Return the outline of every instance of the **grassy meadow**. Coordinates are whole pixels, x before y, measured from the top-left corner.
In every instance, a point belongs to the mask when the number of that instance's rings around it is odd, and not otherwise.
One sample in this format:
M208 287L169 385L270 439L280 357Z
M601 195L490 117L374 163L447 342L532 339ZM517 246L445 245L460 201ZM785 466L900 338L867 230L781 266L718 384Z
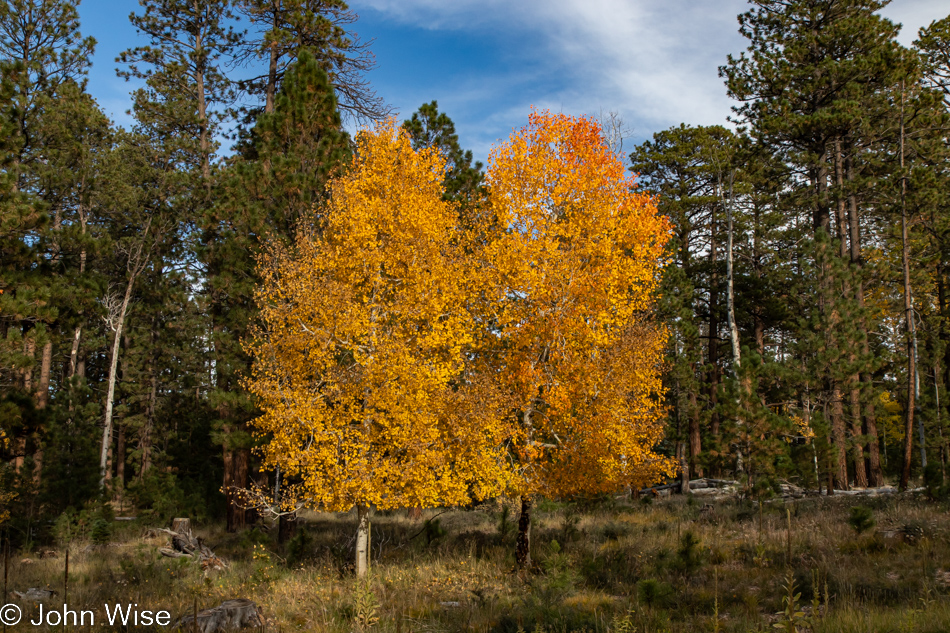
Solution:
M780 501L762 505L733 498L714 502L690 497L633 500L608 498L584 503L538 502L534 517L532 552L534 569L519 574L513 570L517 512L514 502L494 501L469 510L426 511L422 519L410 520L405 511L375 512L372 521L372 567L365 583L353 575L355 514L309 514L302 515L296 538L281 547L276 544L276 529L227 534L217 525L197 525L196 532L229 566L222 571L205 571L192 559L162 557L158 550L169 541L135 522L114 522L106 543L100 528L95 546L87 533L72 536L66 599L71 609L96 609L96 630L110 630L102 624L102 603L129 603L170 611L173 618L238 597L253 599L263 610L266 631L495 632L499 633L587 631L593 633L752 631L940 633L950 631L950 516L947 505L907 496L808 498L784 504ZM7 590L44 587L58 592L45 607L62 608L64 589L65 543L52 556L42 551L10 553ZM24 617L35 617L38 604L23 601ZM11 630L45 630L21 624Z

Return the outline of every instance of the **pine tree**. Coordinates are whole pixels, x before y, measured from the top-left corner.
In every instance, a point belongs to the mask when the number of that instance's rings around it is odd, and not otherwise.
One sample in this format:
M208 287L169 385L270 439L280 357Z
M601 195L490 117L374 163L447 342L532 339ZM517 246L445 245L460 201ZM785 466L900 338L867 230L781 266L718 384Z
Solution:
M223 114L218 108L229 105L233 96L230 82L222 71L222 57L227 58L241 39L226 22L233 17L229 0L143 0L144 14L130 14L130 20L137 30L149 38L151 45L130 49L120 54L116 61L128 65L128 69L119 71L120 77L146 79L153 98L141 94L136 98L140 111L147 106L154 109L153 118L164 117L172 126L195 128L200 158L200 174L205 179L210 179L216 124Z
M21 345L13 364L18 368L16 387L33 398L38 410L45 410L49 402L55 339L59 332L57 295L66 287L62 278L51 274L60 257L55 235L63 226L56 222L63 201L55 197L62 192L46 190L40 176L49 161L44 154L44 138L54 130L45 129L55 118L46 116L51 104L81 92L95 41L81 36L75 3L59 0L13 0L0 6L0 61L7 86L3 91L4 123L12 123L4 161L10 175L11 196L16 200L20 192L29 194L29 198L20 198L11 210L16 210L4 223L13 225L6 246L12 257L3 261L2 275L9 286L4 313L16 303L20 303L4 320L4 337L8 342ZM42 428L36 428L34 438L33 454L35 478L39 478L42 465ZM17 468L22 464L26 449L25 436L16 441ZM55 222L50 224L48 214L52 210ZM37 350L40 354L38 369L35 364Z
M682 125L654 134L652 141L645 142L630 153L631 171L639 175L639 182L647 191L659 195L660 212L670 218L673 226L673 236L667 247L675 266L665 267L660 301L664 315L673 326L668 354L672 363L671 396L685 400L675 409L678 442L685 436L688 447L688 460L691 477L702 477L706 463L715 469L719 463L720 443L718 401L718 388L722 370L719 352L721 278L717 242L717 215L722 216L716 186L716 170L712 157L733 141L732 134L722 127L696 128ZM701 458L703 421L710 427L707 436L707 457ZM701 338L706 338L706 354L702 354Z
M217 383L208 395L212 406L221 412L221 438L232 470L225 473L225 490L247 488L251 440L245 424L258 413L248 394L239 387L239 380L248 374L250 360L241 345L258 314L253 302L253 288L260 281L254 267L265 243L292 243L300 223L313 228L320 226L327 180L350 160L349 136L343 131L334 91L317 59L307 50L301 50L298 62L288 69L276 98L274 112L261 114L241 156L234 160L222 182L223 201L214 209L215 220L220 229L215 240L205 244L201 253L208 270L206 283L214 329ZM243 512L229 496L229 524L234 530L243 525Z
M376 65L367 43L360 42L356 35L345 29L358 18L342 0L239 0L235 7L255 26L255 33L243 41L238 58L244 61L267 59L267 73L240 82L241 90L264 101L264 105L249 108L250 117L255 117L262 110L267 113L273 112L276 98L288 70L304 49L308 49L328 77L337 95L341 112L361 123L380 119L389 114L390 109L371 88L364 75Z
M832 257L850 258L855 266L862 265L859 200L852 197L850 218L846 206L855 189L845 185L847 164L860 161L857 148L868 142L867 136L873 129L869 116L884 89L894 84L907 68L908 57L896 42L897 27L874 12L888 3L875 0L795 0L791 2L765 0L739 17L741 33L750 41L749 56L731 57L720 70L731 96L744 104L735 108L740 121L750 125L752 134L801 171L807 179L798 185L803 201L811 208L816 257L823 264L818 269L818 297L832 297L831 289L847 282L832 277ZM846 424L844 409L844 392L851 393L852 421L861 418L858 375L835 378L831 367L822 368L827 402L831 411L831 427L837 452L834 480L838 486L848 487ZM839 336L842 309L832 301L823 303L820 324L828 347L845 346L850 336ZM847 301L862 303L862 289L853 285L843 288ZM873 419L864 414L864 422L874 442ZM857 336L867 339L867 323L859 323ZM878 471L872 463L872 481Z
M407 120L403 122L403 128L411 135L413 149L436 148L446 161L446 172L443 182L446 199L460 203L463 208L469 208L477 204L484 195L482 163L477 161L473 163L473 155L470 150L462 151L453 121L444 113L439 113L437 101L433 101L423 105Z
M920 30L918 39L914 43L914 47L920 54L923 67L923 77L925 86L938 90L942 95L945 107L950 108L950 16L933 22L928 26Z

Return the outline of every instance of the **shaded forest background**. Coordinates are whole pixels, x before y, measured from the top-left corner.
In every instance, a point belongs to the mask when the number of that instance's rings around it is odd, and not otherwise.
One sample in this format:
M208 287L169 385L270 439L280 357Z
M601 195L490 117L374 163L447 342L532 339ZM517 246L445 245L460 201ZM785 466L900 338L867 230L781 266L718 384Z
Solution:
M280 474L261 472L253 448L263 442L248 425L260 413L241 383L251 364L242 344L257 316L253 296L258 258L267 243L292 242L299 223L321 208L327 180L349 160L353 146L343 122L368 123L391 114L366 77L374 57L348 30L357 17L339 0L145 0L131 18L144 44L119 56L119 75L145 82L133 93L132 128L114 126L84 87L95 41L81 34L74 1L6 0L0 8L0 415L3 491L10 536L19 543L44 539L57 517L69 521L105 498L139 514L224 519L233 531L261 519L239 505L233 491L256 483L274 488ZM750 48L719 68L735 106L731 127L679 125L630 150L616 117L603 120L606 135L673 225L657 308L669 330L666 363L668 430L659 452L679 458L684 477L737 477L756 495L767 495L781 478L823 489L944 482L948 457L950 213L950 18L929 25L909 49L896 42L897 26L874 13L887 3L870 0L755 0L738 21ZM432 101L404 123L417 147L438 147L447 158L446 196L471 209L483 202L482 166L461 148L451 120ZM238 14L249 31L233 29Z

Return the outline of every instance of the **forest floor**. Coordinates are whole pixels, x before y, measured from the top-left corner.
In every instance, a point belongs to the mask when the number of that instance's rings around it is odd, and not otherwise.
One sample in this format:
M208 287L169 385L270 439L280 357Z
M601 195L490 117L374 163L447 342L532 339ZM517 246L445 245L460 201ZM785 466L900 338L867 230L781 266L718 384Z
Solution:
M688 496L634 501L608 499L585 504L542 501L536 504L532 549L535 568L522 574L513 572L517 511L513 503L491 502L470 510L426 511L422 520L409 520L405 511L375 513L372 520L372 566L366 582L357 582L352 571L355 515L305 514L293 542L277 547L275 530L226 534L219 525L197 526L196 531L229 566L222 571L203 571L195 560L163 557L158 549L168 545L167 535L147 536L148 526L117 522L110 544L94 546L82 540L71 543L67 600L70 609L92 609L97 615L95 630L106 631L102 604L135 603L144 608L168 610L173 618L235 598L248 598L260 605L268 631L493 632L502 633L587 631L591 633L631 633L715 631L748 633L753 631L943 633L950 631L950 515L947 504L930 502L915 496L807 498L788 503L757 504L737 499L708 503ZM40 552L20 552L9 559L8 589L45 588L58 591L43 607L62 610L65 557L61 546L54 557L40 558ZM10 631L70 630L60 627L24 626L27 618L36 618L40 603L20 601L25 620Z

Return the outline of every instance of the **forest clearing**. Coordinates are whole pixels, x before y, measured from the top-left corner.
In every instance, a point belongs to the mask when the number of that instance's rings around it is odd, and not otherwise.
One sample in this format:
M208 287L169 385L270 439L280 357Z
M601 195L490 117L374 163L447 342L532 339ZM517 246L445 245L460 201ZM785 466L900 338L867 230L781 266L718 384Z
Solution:
M33 587L55 590L46 607L59 608L64 594L64 549L70 550L68 600L71 609L95 609L101 621L104 603L136 603L142 608L167 609L174 620L238 597L256 602L266 631L535 632L644 633L716 631L742 633L778 630L821 633L939 633L950 630L950 519L945 502L936 504L914 494L869 497L807 497L787 503L756 503L731 497L708 503L690 496L594 499L577 503L542 501L538 504L533 547L534 568L518 573L514 560L516 504L497 499L472 509L430 510L414 521L403 510L373 513L371 569L363 581L354 577L351 557L356 514L305 513L292 540L278 547L273 530L226 534L219 525L198 526L197 532L228 567L204 571L197 559L164 557L158 550L168 544L165 534L148 536L147 522L116 522L108 533L91 535L89 522L55 547L56 558L26 551L10 561L9 586L14 589ZM36 618L38 604L20 600L25 617ZM792 582L793 609L787 609Z
M401 83L373 84L376 39L356 34L357 6L380 33L399 32L403 49L469 24L428 20L413 32L404 22L444 10L440 2L311 0L138 0L124 25L128 39L109 36L129 110L112 118L92 89L97 41L80 30L80 15L113 20L106 5L67 0L0 0L0 538L6 597L0 620L14 629L218 630L557 633L732 631L948 633L950 626L950 23L946 8L909 35L888 16L888 0L749 0L736 20L744 52L721 51L718 90L731 100L731 114L704 126L656 116L637 137L615 109L594 115L597 93L570 112L533 77L516 104L475 115L458 101L460 79L429 84L421 107L404 115L388 102ZM689 99L665 94L683 78L655 78L628 48L649 49L640 36L618 38L631 74L615 84L645 86L633 105L657 112ZM642 27L631 0L597 13L565 0L569 23ZM478 161L434 96L444 90L480 147ZM472 57L446 40L424 55L456 67ZM434 75L380 46L405 80ZM549 25L540 29L560 47L581 55ZM459 15L495 14L457 0ZM703 44L703 38L672 31L661 37ZM513 29L546 24L523 16ZM560 3L521 0L544 11Z

